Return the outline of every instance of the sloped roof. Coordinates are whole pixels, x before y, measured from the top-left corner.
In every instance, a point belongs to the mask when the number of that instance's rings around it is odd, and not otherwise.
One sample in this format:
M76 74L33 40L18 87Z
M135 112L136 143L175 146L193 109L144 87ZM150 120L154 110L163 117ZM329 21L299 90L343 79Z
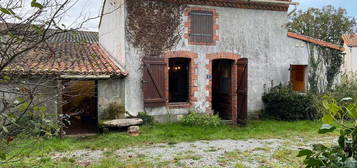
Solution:
M45 41L50 42L55 42L74 43L98 43L99 41L98 32L87 31L69 30L62 30L51 29L47 30L47 35L51 36L50 38ZM12 32L10 33L20 33L35 30L31 27L34 25L25 24L7 23L0 22L0 31L5 31L7 30ZM37 25L38 27L42 27L41 25Z
M110 56L98 43L98 32L78 31L69 31L61 32L57 34L58 30L50 30L47 32L53 36L46 40L46 42L26 53L15 58L0 74L35 75L44 75L59 76L64 75L73 76L77 75L86 76L100 76L104 75L112 77L120 77L128 75ZM9 26L25 26L27 25L9 24L5 27L5 25L0 23L0 29L4 30L9 29ZM17 31L22 29L20 28L16 28Z
M288 32L288 37L289 37L297 39L311 43L325 47L331 48L337 50L344 51L344 48L341 46L334 44L321 40L317 39L307 36L301 35L296 33L290 32Z
M357 47L357 34L346 34L342 36L342 38L345 44L350 47Z
M70 43L98 43L99 41L98 32L84 31L68 31L70 32L61 33L53 35L50 39L46 40L49 42L53 42ZM48 33L53 34L57 31L55 30L49 30L50 32Z
M112 77L126 76L126 72L122 71L108 55L101 48L98 44L63 43L50 43L45 47L39 47L31 51L25 55L18 57L8 66L4 70L3 74L35 75L84 75L86 76L91 75L95 76L102 75L108 75Z

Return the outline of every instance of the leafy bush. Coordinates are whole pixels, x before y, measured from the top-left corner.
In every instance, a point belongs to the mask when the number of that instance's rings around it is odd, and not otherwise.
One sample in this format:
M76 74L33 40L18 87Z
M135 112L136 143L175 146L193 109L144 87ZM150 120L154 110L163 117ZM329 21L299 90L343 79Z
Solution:
M279 120L303 120L307 119L312 120L320 117L318 108L319 104L317 100L318 98L311 94L298 93L294 91L289 87L279 85L271 89L269 93L265 93L263 97L263 101L265 106L263 113L263 117L266 117Z
M336 86L337 87L333 89L328 92L324 94L332 97L337 100L340 100L344 98L348 97L352 98L352 101L347 103L357 103L357 78L354 78L357 76L353 76L347 77L349 76L343 76L340 84ZM337 103L346 103L345 101L341 101Z
M104 119L109 119L107 120L116 119L125 118L125 109L124 105L122 105L118 103L110 103L108 107L105 109L104 110Z
M182 118L182 120L181 120L184 125L191 126L212 127L218 127L223 125L223 122L218 116L209 114L193 112L190 112L190 113Z
M136 117L141 119L143 120L143 124L146 125L152 125L154 122L154 118L146 113L147 112L139 112L138 116Z
M306 167L321 168L357 168L357 124L352 125L345 122L345 118L355 121L357 120L357 103L348 103L353 99L347 98L341 99L340 101L336 101L336 99L331 97L325 96L322 103L325 110L322 119L323 124L319 131L320 134L324 134L330 132L332 132L338 128L339 128L340 135L338 139L338 146L334 146L330 147L319 144L314 144L312 150L308 149L304 149L299 152L298 157L305 157L304 163ZM346 105L340 105L339 106L340 102L345 102Z

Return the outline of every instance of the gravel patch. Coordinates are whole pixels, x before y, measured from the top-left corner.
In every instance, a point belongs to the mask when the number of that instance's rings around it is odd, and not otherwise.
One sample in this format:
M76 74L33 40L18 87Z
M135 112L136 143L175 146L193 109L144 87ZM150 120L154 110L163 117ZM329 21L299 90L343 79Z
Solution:
M312 140L307 140L300 138L296 138L284 140L280 139L266 139L260 140L256 139L242 140L219 140L207 141L185 142L174 144L158 144L136 147L130 147L114 151L102 150L81 150L63 153L57 153L52 156L52 159L58 160L62 158L73 158L79 165L86 165L100 161L103 157L113 157L124 163L132 164L145 162L154 165L164 165L158 167L233 167L240 165L251 168L256 168L268 165L278 165L284 167L289 167L289 160L285 160L280 158L287 154L283 153L286 152L297 151L301 148L309 148L313 144L319 143L326 144L332 144L337 141L334 137L328 137Z

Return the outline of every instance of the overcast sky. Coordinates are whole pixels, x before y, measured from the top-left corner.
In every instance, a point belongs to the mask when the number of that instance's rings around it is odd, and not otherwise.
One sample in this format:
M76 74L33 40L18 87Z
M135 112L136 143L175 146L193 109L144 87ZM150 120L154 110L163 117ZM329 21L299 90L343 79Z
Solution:
M300 2L299 9L303 9L304 10L310 7L320 8L327 5L332 5L336 7L341 7L347 9L348 15L356 18L357 20L357 0L292 0L296 2ZM84 17L91 17L96 16L100 13L101 1L103 0L79 0L79 1L68 14L67 18L64 23L73 23L73 19L78 18L78 16L83 16L82 21ZM97 19L91 21L86 24L84 30L97 31L97 30L99 19Z

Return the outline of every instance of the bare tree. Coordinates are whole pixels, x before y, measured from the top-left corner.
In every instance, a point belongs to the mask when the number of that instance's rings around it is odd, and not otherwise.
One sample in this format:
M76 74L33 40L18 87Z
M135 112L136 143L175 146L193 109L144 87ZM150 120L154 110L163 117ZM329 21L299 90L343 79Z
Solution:
M59 134L63 125L63 116L58 116L58 114L47 114L48 109L62 103L57 100L59 95L50 91L58 89L57 83L52 81L56 80L46 74L34 77L28 74L23 74L24 69L31 72L31 68L36 68L36 61L30 59L37 59L47 62L56 61L58 52L56 48L51 45L51 40L58 35L69 31L74 32L82 27L84 23L97 18L96 17L85 19L80 21L76 20L80 24L76 27L67 28L62 22L65 16L66 12L74 6L78 0L43 0L39 1L33 0L29 1L17 0L2 0L0 6L0 109L0 165L10 162L16 161L21 156L21 152L9 154L14 147L10 145L15 140L17 136L22 136L34 138L34 143L43 137L54 136ZM24 61L23 64L12 65L12 63ZM39 52L46 56L44 57L38 57ZM57 104L52 103L57 101ZM20 151L16 146L17 151Z

